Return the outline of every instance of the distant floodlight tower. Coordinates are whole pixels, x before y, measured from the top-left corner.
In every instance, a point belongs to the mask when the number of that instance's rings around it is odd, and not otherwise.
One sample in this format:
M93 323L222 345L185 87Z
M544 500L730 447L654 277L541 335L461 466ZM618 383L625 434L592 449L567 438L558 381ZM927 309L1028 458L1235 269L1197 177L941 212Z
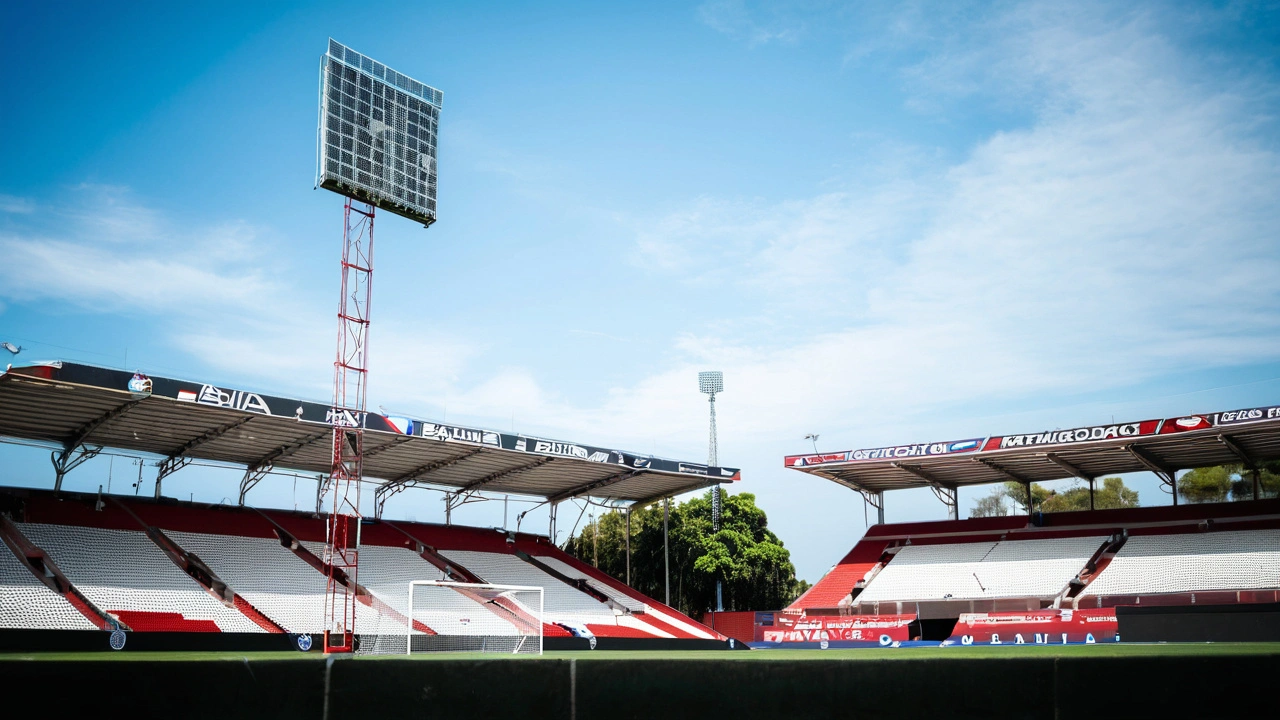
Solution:
M723 392L723 375L721 371L705 371L698 374L700 392L709 395L710 415L708 464L711 468L718 466L718 457L716 415L716 409L715 402L717 393ZM720 528L721 508L721 491L718 483L712 488L712 516L713 532L717 532ZM716 612L723 611L721 580L717 577L716 588Z
M375 207L430 226L436 219L437 159L436 139L443 94L331 39L321 61L316 186L346 195L337 344L333 386L331 462L326 490L332 495L324 559L328 566L324 638L324 652L353 652L355 640L355 593L358 571L360 512L359 505L368 376L368 348Z

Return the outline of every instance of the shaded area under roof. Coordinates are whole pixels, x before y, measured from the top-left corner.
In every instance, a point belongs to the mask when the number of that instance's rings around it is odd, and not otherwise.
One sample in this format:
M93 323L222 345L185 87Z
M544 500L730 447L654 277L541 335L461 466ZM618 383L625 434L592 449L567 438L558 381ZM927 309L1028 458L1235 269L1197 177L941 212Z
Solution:
M889 490L926 487L945 489L1010 481L1024 483L1076 478L1087 480L1130 472L1151 471L1170 484L1178 470L1242 462L1249 469L1261 462L1280 459L1280 405L1181 417L1011 435L786 457L785 466L822 477L863 492L874 493Z
M78 448L109 447L163 456L161 477L194 459L245 466L247 482L257 473L275 468L325 474L330 471L333 409L328 405L72 363L58 362L12 368L0 376L0 436L53 443L71 453ZM739 479L739 470L651 457L575 443L368 413L365 418L343 411L343 423L364 425L364 477L379 485L379 499L411 486L424 486L525 495L559 501L582 495L642 503Z

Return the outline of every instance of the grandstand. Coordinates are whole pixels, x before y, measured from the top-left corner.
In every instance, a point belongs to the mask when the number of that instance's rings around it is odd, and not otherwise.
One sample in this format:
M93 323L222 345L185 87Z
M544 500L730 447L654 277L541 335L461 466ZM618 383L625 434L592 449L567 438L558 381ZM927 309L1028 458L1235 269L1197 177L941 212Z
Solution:
M318 634L324 631L329 562L325 550L325 515L255 509L246 504L246 494L274 469L327 472L332 428L328 406L239 390L55 361L11 369L0 375L0 435L53 446L54 492L15 490L0 494L6 552L1 570L0 628L122 628L128 631L237 634ZM443 581L543 588L545 637L720 643L724 637L566 555L542 535L382 520L386 500L411 487L445 489L449 508L492 491L540 498L552 508L549 535L555 534L556 505L584 495L621 505L650 502L740 477L738 471L526 436L371 414L365 417L364 477L376 485L374 517L362 519L359 573L336 575L356 596L356 626L384 633L436 633L424 617L457 636L509 632L530 622L518 605L495 603L463 589L434 594L427 617L407 606L409 582ZM159 469L154 498L73 495L61 490L63 476L106 447L153 454ZM245 468L238 506L211 506L163 498L163 479L196 460Z
M0 628L88 629L102 626L95 610L131 631L314 634L322 627L325 569L322 560L324 524L315 514L188 503L11 489L0 494L0 506L18 521L9 524L5 539L51 559L66 578L65 592L56 592L40 582L14 552L5 552L0 569L4 592ZM407 631L407 586L410 581L455 579L545 588L545 636L567 637L583 631L600 638L715 641L722 637L695 621L640 594L572 558L539 536L463 527L370 520L363 532L358 621L367 628L397 626L399 634ZM449 595L433 616L455 634L481 634L510 621L464 593ZM91 604L81 612L66 598L82 596ZM436 632L415 614L415 631Z
M999 638L999 626L1019 639L1048 636L1047 627L1090 643L1114 634L1117 607L1255 605L1280 602L1280 500L1259 497L1257 464L1280 457L1280 407L1251 409L1060 431L787 457L784 465L851 487L878 508L880 520L819 582L781 612L711 616L707 622L746 642L758 642L781 633L821 627L821 638L835 640L840 634L836 623L806 619L856 616L888 623L912 621L911 637L933 640ZM1092 483L1103 475L1150 470L1172 488L1179 469L1240 462L1254 477L1255 500L1228 504L1186 505L1175 506L1027 515L958 520L957 488L996 482L1029 483L1074 477ZM885 490L930 486L949 508L952 520L926 523L883 523Z

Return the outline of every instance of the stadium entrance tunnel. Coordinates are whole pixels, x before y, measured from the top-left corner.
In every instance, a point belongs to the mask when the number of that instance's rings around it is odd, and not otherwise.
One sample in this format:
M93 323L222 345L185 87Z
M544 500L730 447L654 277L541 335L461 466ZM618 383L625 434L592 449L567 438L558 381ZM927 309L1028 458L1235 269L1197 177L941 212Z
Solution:
M202 661L189 656L137 655L124 662L125 654L0 656L0 690L6 691L16 717L26 710L57 708L57 715L100 714L104 707L120 708L137 717L284 718L366 717L627 719L733 717L737 719L806 717L947 718L1057 718L1087 713L1090 718L1271 716L1273 695L1228 682L1198 683L1191 693L1167 692L1170 677L1271 677L1280 672L1280 647L1260 644L1233 648L1221 646L1090 647L1085 653L1062 651L1014 654L990 648L836 652L666 653L629 656L597 652L567 653L558 657L507 659L438 656L419 659L327 657L314 653L285 656L212 655ZM88 678L104 692L65 693L68 678ZM203 702L201 688L217 688L218 703Z

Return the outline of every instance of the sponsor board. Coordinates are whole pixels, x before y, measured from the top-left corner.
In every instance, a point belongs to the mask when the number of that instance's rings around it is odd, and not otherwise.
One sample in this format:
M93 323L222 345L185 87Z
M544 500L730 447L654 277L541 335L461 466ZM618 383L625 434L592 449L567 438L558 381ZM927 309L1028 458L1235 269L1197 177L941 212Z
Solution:
M1211 416L1216 426L1227 426L1276 419L1280 418L1280 406L1264 407L1230 411L1217 413Z
M1145 420L1145 421L1076 428L1064 430L1056 430L1030 434L999 436L989 438L983 447L984 451L1037 446L1074 444L1118 438L1140 437L1155 434L1160 424L1160 420Z
M915 619L916 615L795 616L779 613L774 619L772 626L763 626L757 617L755 632L756 640L772 643L804 643L834 641L844 643L864 643L870 645L884 645L911 640L909 626Z
M1160 429L1160 434L1167 434L1212 428L1214 424L1211 418L1200 415L1193 415L1165 420Z
M326 424L342 427L362 427L364 422L365 414L346 409L329 409L326 413Z
M861 462L939 456L962 453L977 452L982 446L984 438L972 438L963 440L894 446L854 450L846 452L791 456L785 458L785 465L789 467L805 467L828 464L852 462Z
M181 401L228 408L267 415L272 415L270 408L259 394L236 390L224 390L208 384L203 384L199 391L178 390L177 399Z
M849 452L840 452L838 453L831 453L810 455L792 456L786 457L785 462L786 466L791 467L801 467L831 463L846 462L849 458Z
M1118 641L1118 625L1114 609L1071 609L1051 610L996 613L968 613L960 615L952 635L943 645L993 645L1107 643Z
M500 436L497 432L433 423L411 421L413 428L411 434L435 440L461 442L486 445L497 447L501 445Z

